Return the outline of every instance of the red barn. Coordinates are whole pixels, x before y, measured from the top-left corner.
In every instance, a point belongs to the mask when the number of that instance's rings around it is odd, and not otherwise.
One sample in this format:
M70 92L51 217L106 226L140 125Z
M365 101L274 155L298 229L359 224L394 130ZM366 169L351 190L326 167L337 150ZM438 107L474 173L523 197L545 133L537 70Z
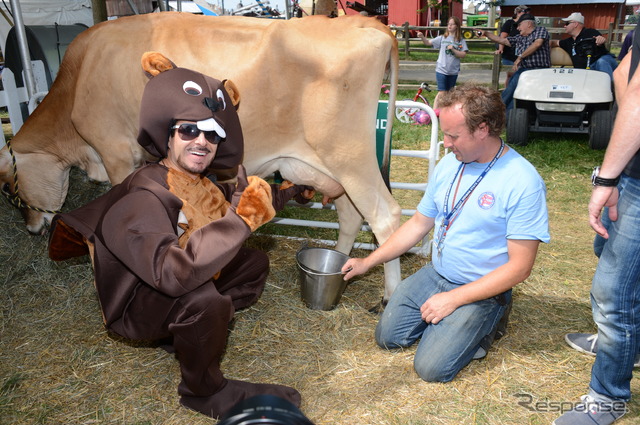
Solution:
M386 24L400 26L407 22L412 26L427 26L434 25L433 22L440 19L440 11L434 8L427 8L427 0L370 0L350 1L338 0L339 7L344 9L347 14L354 14L363 11L376 16ZM461 2L451 1L450 4L451 10L448 16L457 16L462 20L462 14L463 6Z
M567 17L574 12L580 12L585 18L585 26L589 28L595 28L600 30L609 28L610 23L613 23L615 28L624 21L626 7L625 0L599 0L595 1L583 0L554 0L552 3L547 0L505 0L501 7L501 15L504 17L511 17L516 6L521 4L525 4L531 8L534 15L544 17L563 18ZM555 21L552 26L562 26Z

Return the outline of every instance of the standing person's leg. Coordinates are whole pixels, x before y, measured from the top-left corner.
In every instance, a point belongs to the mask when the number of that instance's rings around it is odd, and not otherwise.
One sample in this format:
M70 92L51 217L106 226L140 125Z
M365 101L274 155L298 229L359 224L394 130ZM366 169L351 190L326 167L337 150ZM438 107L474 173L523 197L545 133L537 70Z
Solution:
M447 75L437 72L436 73L436 78L437 88L438 92L445 91L447 90Z
M640 345L640 255L640 240L638 236L640 229L640 180L623 175L619 184L620 196L617 206L618 210L618 219L608 224L609 239L604 244L596 240L596 253L601 250L599 261L592 283L591 296L593 316L598 328L598 346L596 352L596 359L592 367L589 391L580 404L554 421L555 425L571 425L587 417L594 424L611 424L626 413L626 403L631 397L630 383L636 355Z
M442 83L443 90L440 89L440 80L438 83L439 88L436 96L434 100L434 104L433 109L438 109L438 98L443 91L448 91L455 87L458 78L458 74L452 75L440 74Z
M455 75L447 75L447 90L450 90L456 86L456 83L458 78L458 74L453 74Z
M502 64L503 66L507 66L510 68L509 69L506 73L505 84L504 82L505 87L508 85L510 78L513 74L513 71L512 73L511 68L514 64L515 63L511 60L502 58Z
M505 103L507 111L513 108L513 98L520 76L525 70L524 68L520 68L509 78L509 83L502 92L501 96L503 103Z
M438 105L438 98L441 92L449 90L448 89L447 75L437 72L436 71L436 76L437 88L438 92L435 97L434 100L433 105L433 109L437 109Z
M434 100L433 109L437 109L438 105L438 98L443 91L448 91L452 89L456 85L458 74L453 75L449 75L438 73L436 73L438 88L438 92Z
M612 399L627 401L631 397L630 384L633 367L640 342L638 333L640 328L640 244L640 181L623 175L620 184L621 190L618 205L618 220L610 222L608 227L609 239L604 245L593 280L591 293L593 315L598 328L598 348L595 362L592 369L591 390Z

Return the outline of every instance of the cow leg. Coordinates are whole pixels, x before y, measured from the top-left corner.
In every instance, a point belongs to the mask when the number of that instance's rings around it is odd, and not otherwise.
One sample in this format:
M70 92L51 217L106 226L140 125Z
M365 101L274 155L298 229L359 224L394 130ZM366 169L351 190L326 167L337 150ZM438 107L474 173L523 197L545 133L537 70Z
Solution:
M350 192L348 187L345 187L347 193L353 194L352 200L369 224L379 243L383 244L400 225L401 208L394 199L384 184L383 180L380 178L377 187L366 190L353 190ZM401 280L400 263L398 258L389 262L384 265L385 275L385 287L383 299L383 304L385 304Z
M346 194L334 200L337 210L339 225L339 237L335 249L348 255L353 247L354 243L362 224L362 217Z
M385 288L383 299L383 303L387 304L386 303L389 299L391 295L395 290L401 280L401 275L400 262L399 258L397 258L384 264Z
M352 248L361 226L362 222L362 217L349 198L345 194L334 201L338 213L339 225L339 235L336 250L348 254ZM398 258L384 264L384 278L385 282L382 302L370 308L370 311L374 313L380 313L382 309L401 280L400 262Z
M362 217L351 201L347 196L343 196L334 200L338 213L340 231L336 250L348 254L352 248L362 223ZM379 242L382 244L399 225L400 211L395 202L391 197L392 204L384 209L389 213L381 216L387 216L389 220L374 220L374 223L369 223ZM401 280L400 262L398 258L384 264L384 272L385 286L382 304L386 304L391 295ZM382 306L376 306L371 309L374 312L379 312ZM385 226L385 231L380 228Z

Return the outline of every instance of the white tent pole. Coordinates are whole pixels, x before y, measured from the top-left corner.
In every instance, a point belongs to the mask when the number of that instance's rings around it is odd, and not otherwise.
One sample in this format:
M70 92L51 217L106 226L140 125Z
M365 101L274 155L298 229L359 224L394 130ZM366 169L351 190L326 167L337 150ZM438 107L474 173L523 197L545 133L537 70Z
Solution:
M29 51L21 8L18 0L11 0L10 2L13 13L14 23L21 60L23 67L25 85L27 92L27 97L31 98L35 92L35 80L31 63L31 59Z

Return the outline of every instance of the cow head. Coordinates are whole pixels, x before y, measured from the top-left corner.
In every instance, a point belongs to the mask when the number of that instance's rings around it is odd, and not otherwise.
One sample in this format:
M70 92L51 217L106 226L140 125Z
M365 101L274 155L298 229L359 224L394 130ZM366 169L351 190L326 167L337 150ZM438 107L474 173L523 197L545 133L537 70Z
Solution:
M52 159L51 155L43 152L20 152L9 150L6 145L0 152L0 186L5 194L9 196L13 204L19 208L25 220L28 231L33 234L42 234L46 232L47 224L50 223L55 211L61 208L68 190L68 169L64 169L59 162ZM56 197L52 197L52 194L60 194Z

